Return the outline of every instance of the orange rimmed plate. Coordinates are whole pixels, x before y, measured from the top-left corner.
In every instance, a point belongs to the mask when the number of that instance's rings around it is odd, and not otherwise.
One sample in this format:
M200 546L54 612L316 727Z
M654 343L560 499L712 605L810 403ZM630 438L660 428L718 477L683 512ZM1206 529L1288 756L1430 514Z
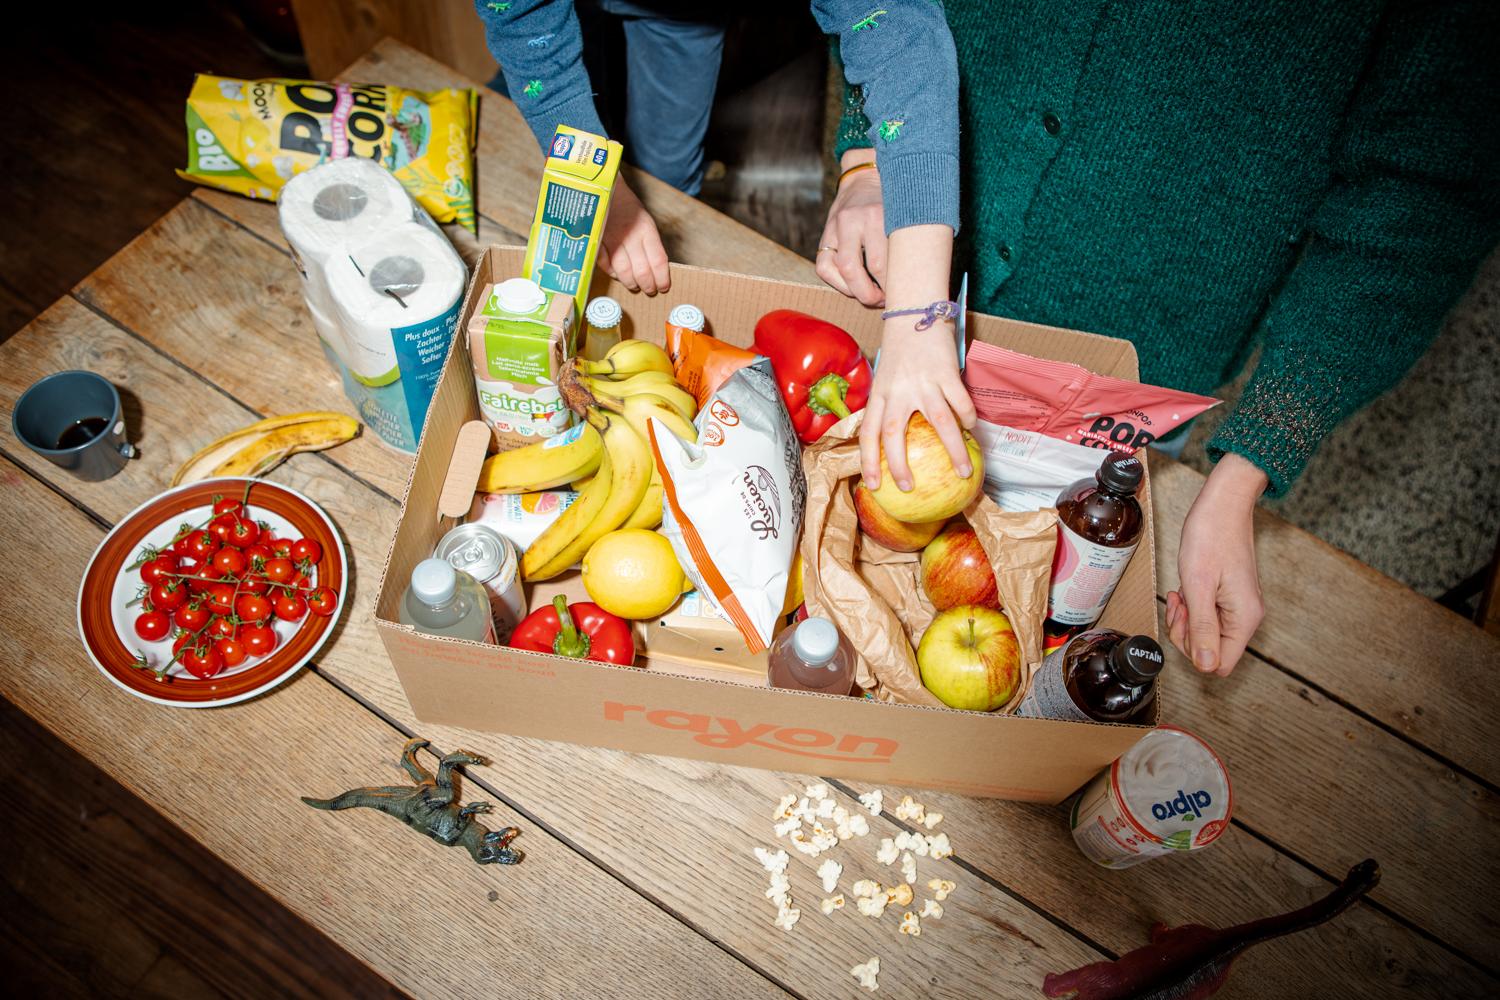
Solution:
M339 596L335 614L322 618L309 613L300 623L277 621L278 646L269 654L205 679L195 678L178 664L171 667L160 681L153 671L135 666L138 651L154 665L171 661L171 638L149 643L136 636L133 625L140 606L130 606L142 586L138 570L127 570L146 546L164 547L183 523L198 524L210 518L215 496L240 497L249 480L220 478L190 484L167 491L141 505L119 522L98 547L85 572L78 597L78 628L85 647L98 669L114 684L134 696L162 705L190 708L217 707L250 699L282 683L311 659L328 638L343 610L347 585L347 555L337 529L325 512L307 497L284 486L263 480L252 481L248 502L254 519L270 524L278 536L317 540L323 552L315 583L332 587Z

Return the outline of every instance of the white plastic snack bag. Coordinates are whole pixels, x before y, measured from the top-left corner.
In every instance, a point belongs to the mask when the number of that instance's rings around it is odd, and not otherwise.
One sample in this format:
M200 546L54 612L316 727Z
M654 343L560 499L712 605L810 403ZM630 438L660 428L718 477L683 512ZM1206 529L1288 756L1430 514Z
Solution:
M984 492L1004 511L1033 511L1055 506L1060 492L1079 479L1091 477L1097 472L1105 452L1099 448L1064 441L1033 431L1026 431L979 420L972 432L982 452L984 463Z
M664 486L662 533L670 540L678 560L700 593L709 596L741 633L751 654L765 650L771 641L785 597L792 560L797 548L806 495L800 445L773 379L769 359L761 358L730 376L708 399L696 418L698 444L684 442L654 419L649 422L652 447Z

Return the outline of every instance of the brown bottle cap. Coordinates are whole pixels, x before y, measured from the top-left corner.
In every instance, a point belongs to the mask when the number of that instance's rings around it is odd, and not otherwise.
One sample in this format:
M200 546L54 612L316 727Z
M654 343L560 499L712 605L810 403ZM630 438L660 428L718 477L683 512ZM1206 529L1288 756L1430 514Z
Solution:
M1103 461L1095 478L1102 487L1116 493L1133 494L1139 486L1143 477L1143 464L1135 456L1112 451Z
M1148 635L1135 635L1122 638L1110 652L1109 659L1117 675L1128 683L1139 685L1152 681L1162 669L1164 658L1160 645Z

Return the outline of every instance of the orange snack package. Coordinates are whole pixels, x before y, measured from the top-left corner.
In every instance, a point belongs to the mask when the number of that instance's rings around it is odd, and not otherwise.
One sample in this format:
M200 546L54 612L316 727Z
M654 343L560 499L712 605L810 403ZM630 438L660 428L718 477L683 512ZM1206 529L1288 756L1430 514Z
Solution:
M704 313L696 306L684 304L672 308L665 326L665 347L672 361L676 381L694 396L700 408L706 404L710 396L736 371L750 364L759 356L754 352L728 344L704 333Z

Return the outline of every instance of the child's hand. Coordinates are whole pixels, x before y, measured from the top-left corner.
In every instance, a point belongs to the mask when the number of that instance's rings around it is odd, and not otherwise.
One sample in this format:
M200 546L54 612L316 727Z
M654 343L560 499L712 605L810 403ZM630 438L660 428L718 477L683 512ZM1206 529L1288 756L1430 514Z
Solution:
M972 428L978 416L960 377L951 321L943 321L924 331L914 331L914 317L899 317L886 321L880 357L860 432L861 468L866 487L877 488L881 480L881 450L883 444L887 466L899 490L911 490L912 480L906 457L905 430L912 414L921 411L943 441L957 476L966 477L973 472L960 428Z
M632 291L642 291L649 295L670 290L670 275L667 255L654 221L621 174L616 180L603 235L601 253L598 260L605 271Z

